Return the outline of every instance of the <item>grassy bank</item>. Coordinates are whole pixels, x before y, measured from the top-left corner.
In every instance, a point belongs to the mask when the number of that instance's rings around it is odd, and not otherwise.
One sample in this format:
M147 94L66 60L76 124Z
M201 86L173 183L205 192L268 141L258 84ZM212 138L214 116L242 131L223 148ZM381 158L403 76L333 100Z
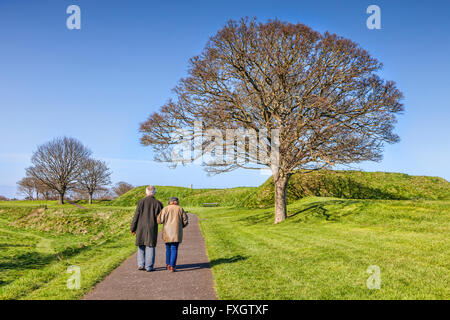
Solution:
M229 208L205 208L193 209L200 217L201 228L206 240L208 253L211 263L219 299L450 299L450 245L448 238L450 231L450 201L413 201L349 200L309 197L289 206L290 219L278 225L273 225L273 213L271 209L242 210ZM381 290L369 290L366 285L367 278L371 275L365 272L370 265L378 265L381 271Z
M156 186L157 192L157 198L166 205L170 197L176 196L181 200L183 205L193 207L202 206L206 203L216 203L222 206L232 206L234 207L247 206L249 201L253 198L257 188L255 187L241 187L225 189L193 189L182 187L160 186ZM145 190L146 186L141 186L133 189L109 203L108 205L117 206L135 206L138 201L146 195Z
M296 173L290 179L287 190L287 197L289 204L301 198L312 196L323 197L332 197L348 199L413 200L450 200L450 183L444 179L439 177L421 176L414 176L400 173L380 172L344 171L329 171L322 170L306 173ZM260 186L255 194L256 198L254 202L257 206L272 206L274 199L274 192L273 179L269 178L264 184Z
M48 209L39 208L28 203L23 206L12 203L7 204L3 203L0 208L0 299L79 299L99 281L116 267L136 249L127 229L132 213L129 209L100 209L80 210L67 207L63 207L47 203ZM81 289L67 289L67 279L71 276L67 272L67 268L72 265L79 266L81 271Z

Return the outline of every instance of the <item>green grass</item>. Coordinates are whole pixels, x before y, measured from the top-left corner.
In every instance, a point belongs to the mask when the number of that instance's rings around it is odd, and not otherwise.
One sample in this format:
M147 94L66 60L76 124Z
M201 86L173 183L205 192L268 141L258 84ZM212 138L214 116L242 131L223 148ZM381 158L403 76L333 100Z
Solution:
M52 208L53 203L47 203L48 209L39 208L28 203L23 206L1 203L0 211L0 300L9 299L79 299L98 282L115 268L135 250L133 238L129 235L128 227L132 212L128 209L116 209L112 208L102 209L79 210L67 206L63 208L56 205ZM77 290L71 290L67 288L67 279L71 276L66 271L71 264L81 267L81 288Z
M218 296L222 299L449 299L450 267L450 200L449 183L441 178L412 176L390 173L336 172L294 174L289 185L289 218L281 224L273 225L272 179L259 187L245 187L226 189L197 189L157 186L157 196L165 205L170 196L178 196L182 206L199 215L201 228L206 241ZM145 187L137 187L113 201L96 201L91 205L77 201L88 210L81 210L69 204L60 205L55 201L0 201L0 299L79 299L135 251L133 238L129 233L129 226L137 201L145 195ZM366 287L367 269L372 264L381 268L381 290L370 290ZM81 290L68 290L66 283L70 275L66 271L71 264L81 267ZM218 202L221 208L201 207L208 202Z
M274 225L272 209L197 208L192 210L199 215L202 232L206 239L207 249L211 262L217 293L220 299L450 299L450 243L448 239L450 232L450 201L349 200L309 197L288 206L290 218L281 224ZM365 286L369 274L365 272L370 265L377 265L381 270L381 290L370 290Z

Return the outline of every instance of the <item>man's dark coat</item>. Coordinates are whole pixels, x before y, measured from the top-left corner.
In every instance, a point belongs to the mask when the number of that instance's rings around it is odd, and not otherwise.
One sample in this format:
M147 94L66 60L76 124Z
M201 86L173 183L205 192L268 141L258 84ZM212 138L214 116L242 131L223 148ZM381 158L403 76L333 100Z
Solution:
M142 199L138 202L135 214L132 221L130 230L133 232L136 232L136 241L135 243L137 246L142 245L148 246L155 247L157 243L158 228L157 219L157 215L159 214L163 207L162 203L153 196L148 196Z

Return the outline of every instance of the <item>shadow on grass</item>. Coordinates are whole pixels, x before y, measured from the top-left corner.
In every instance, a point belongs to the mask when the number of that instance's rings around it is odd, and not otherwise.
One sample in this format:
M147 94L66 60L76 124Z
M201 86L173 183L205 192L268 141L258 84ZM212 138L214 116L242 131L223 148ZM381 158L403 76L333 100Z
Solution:
M70 246L63 249L57 252L51 253L44 253L36 251L23 252L23 253L9 257L0 262L0 270L12 269L19 270L25 270L40 269L56 261L65 263L69 263L68 259L69 259L87 250L91 250L100 245L102 246L111 242L113 242L110 238L100 244L80 247L76 247ZM11 245L15 247L20 247L25 245ZM24 247L30 247L29 245Z
M18 244L2 243L0 243L0 248L17 247L30 247L28 248L34 247L34 245Z
M273 210L269 210L271 211L265 211L261 213L259 213L239 219L238 221L245 224L246 225L252 225L262 223L267 223L267 222L271 223L273 219Z
M227 258L223 258L211 260L210 264L211 266L211 267L216 265L233 263L235 262L242 261L248 259L248 256L236 255L235 256Z
M8 281L0 280L0 287L5 286L13 282L12 280L10 281Z
M343 217L351 215L356 214L361 211L362 205L361 201L357 200L330 200L328 201L320 201L314 202L309 204L304 208L297 210L290 211L288 214L288 219L291 218L298 217L297 221L303 221L307 220L311 218L321 218L327 221L339 221ZM359 207L350 208L353 210L343 210L347 209L353 205L357 205ZM340 207L342 210L336 209L336 206ZM328 207L333 207L334 210L330 210Z
M0 270L11 269L20 270L35 269L39 269L43 267L56 260L57 260L56 256L52 254L47 254L36 252L28 252L12 257L8 260L4 261L0 263Z
M338 199L334 200L318 201L306 204L304 206L295 208L288 208L287 222L288 221L302 222L313 219L320 219L328 221L338 221L342 218L351 215L358 214L365 205L361 200L352 200ZM247 226L264 223L273 224L273 216L274 214L273 209L264 212L256 213L238 220L241 223Z

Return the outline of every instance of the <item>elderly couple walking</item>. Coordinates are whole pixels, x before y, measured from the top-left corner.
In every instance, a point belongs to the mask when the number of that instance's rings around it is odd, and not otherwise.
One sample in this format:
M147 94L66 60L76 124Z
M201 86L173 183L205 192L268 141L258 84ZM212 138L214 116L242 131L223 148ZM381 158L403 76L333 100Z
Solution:
M137 259L138 263L138 270L154 271L155 249L157 242L158 228L158 224L163 224L162 234L162 238L166 246L166 269L173 272L176 271L176 264L178 253L178 245L182 242L183 234L183 228L188 225L188 217L186 213L179 204L178 198L174 197L170 198L168 207L163 207L162 203L155 198L156 188L150 185L146 189L147 196L139 201L132 221L130 230L133 235L136 235L136 245L138 249Z

